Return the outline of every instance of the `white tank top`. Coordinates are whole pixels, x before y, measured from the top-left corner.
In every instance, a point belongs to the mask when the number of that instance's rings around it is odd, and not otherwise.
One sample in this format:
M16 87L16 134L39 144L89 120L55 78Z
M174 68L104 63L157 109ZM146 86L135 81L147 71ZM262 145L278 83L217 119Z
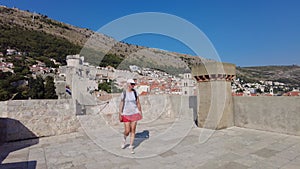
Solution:
M132 91L128 92L126 89L126 96L124 102L124 106L123 110L122 115L131 115L139 113L139 110L138 109L136 100L134 92ZM124 94L122 91L121 98L121 102L124 98ZM136 93L137 95L138 97L138 93Z

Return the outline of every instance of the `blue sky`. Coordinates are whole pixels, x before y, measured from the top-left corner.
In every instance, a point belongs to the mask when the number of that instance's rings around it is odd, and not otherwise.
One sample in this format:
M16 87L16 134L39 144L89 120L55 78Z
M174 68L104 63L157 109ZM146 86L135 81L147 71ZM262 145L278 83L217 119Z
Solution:
M85 1L55 0L1 0L0 4L10 7L17 7L17 8L43 14L56 20L96 31L107 23L124 16L135 13L144 12L162 12L178 16L192 23L205 33L215 47L220 57L221 61L233 63L239 66L283 65L300 64L300 1L296 0L195 0L153 0L149 1L133 0L126 1L122 0ZM132 37L124 40L129 43L183 53L194 54L188 47L179 41L166 36L146 34Z

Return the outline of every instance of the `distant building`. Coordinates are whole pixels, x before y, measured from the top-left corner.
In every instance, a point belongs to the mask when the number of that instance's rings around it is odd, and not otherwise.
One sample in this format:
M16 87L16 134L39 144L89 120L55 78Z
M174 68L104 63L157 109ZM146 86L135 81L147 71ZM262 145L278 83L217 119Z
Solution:
M273 88L274 87L270 87L270 93L269 94L273 96L274 95Z
M67 66L70 67L77 67L81 65L83 65L84 59L84 57L79 55L79 54L77 55L68 55L66 58Z
M84 57L79 55L68 55L67 58L67 66L60 66L58 71L60 75L56 78L61 78L64 80L57 80L57 86L61 86L59 88L61 89L57 90L57 93L60 93L61 98L70 97L70 96L74 99L78 100L81 103L90 103L94 102L94 98L92 97L92 93L96 90L98 90L98 84L96 80L97 68L92 66L90 66L84 62Z
M44 66L38 65L34 65L30 66L30 71L34 74L41 74L50 73L50 71L51 69Z
M192 95L196 95L196 81L192 78L192 74L190 73L187 73L183 74L183 79L181 81L181 86L182 90L181 90L183 95L188 95L188 96Z
M137 90L138 94L144 93L144 96L145 94L150 92L150 86L148 85L139 85L136 87L136 92Z
M6 51L6 55L14 55L18 52L14 49L7 49Z
M132 72L139 72L140 74L141 70L140 67L139 67L135 65L130 65L129 67Z

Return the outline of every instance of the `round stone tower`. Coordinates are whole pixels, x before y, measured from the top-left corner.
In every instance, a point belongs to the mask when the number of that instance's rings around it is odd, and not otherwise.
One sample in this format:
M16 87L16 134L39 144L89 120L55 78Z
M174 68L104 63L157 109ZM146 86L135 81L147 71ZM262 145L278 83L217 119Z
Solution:
M196 123L197 123L198 127L204 128L215 129L220 129L229 127L234 125L233 116L233 103L231 89L231 81L235 78L236 70L234 64L217 62L209 62L195 65L192 68L192 73L193 77L197 80L198 90L197 101L198 99L198 111Z

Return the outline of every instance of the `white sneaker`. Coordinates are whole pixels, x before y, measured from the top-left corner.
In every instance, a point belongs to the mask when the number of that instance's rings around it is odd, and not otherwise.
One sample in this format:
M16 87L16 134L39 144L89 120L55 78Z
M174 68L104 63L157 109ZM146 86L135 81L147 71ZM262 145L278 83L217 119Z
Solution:
M121 149L124 149L126 145L126 140L124 139L121 144Z
M124 149L126 145L122 143L121 145L121 149Z
M129 148L131 152L131 154L135 154L134 150L134 146L130 145Z

